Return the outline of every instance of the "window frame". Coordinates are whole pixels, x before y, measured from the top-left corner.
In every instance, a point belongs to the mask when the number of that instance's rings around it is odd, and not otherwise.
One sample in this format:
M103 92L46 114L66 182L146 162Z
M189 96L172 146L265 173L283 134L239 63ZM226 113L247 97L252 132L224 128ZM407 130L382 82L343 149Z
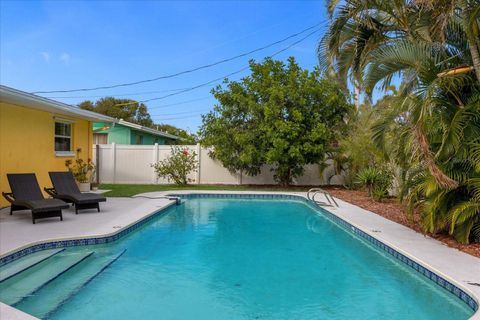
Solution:
M75 124L71 121L60 119L56 118L58 119L54 119L54 151L56 156L60 156L69 157L75 156L75 152L71 149L73 149L73 124ZM59 138L68 139L70 140L69 144L70 150L66 151L67 150L56 150L56 139ZM60 135L56 133L56 125L57 123L70 126L70 135L68 136L64 135Z
M135 134L135 145L143 145L143 135L136 133Z

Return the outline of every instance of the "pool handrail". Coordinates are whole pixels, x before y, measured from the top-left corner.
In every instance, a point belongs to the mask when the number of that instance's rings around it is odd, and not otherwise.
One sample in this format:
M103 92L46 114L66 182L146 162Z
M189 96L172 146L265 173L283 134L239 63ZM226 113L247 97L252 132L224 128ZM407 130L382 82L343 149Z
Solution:
M333 206L333 204L337 207L339 207L338 204L334 198L328 192L321 188L312 188L308 190L307 195L307 199L320 205L331 206ZM315 197L319 194L323 194L328 203L323 202L321 201L315 200Z

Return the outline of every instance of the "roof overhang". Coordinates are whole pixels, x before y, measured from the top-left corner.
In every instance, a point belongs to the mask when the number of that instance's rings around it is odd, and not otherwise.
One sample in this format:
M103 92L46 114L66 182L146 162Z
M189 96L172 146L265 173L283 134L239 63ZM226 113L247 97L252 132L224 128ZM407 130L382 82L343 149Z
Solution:
M172 139L175 140L181 139L180 137L164 132L150 128L146 127L140 125L125 121L121 119L118 122L119 125L121 125L129 127L138 131L146 132L151 134L154 135Z
M0 102L3 102L16 105L23 107L30 108L52 113L52 114L61 115L92 121L110 122L115 123L119 121L117 119L83 109L57 101L42 97L19 90L2 85L0 85Z

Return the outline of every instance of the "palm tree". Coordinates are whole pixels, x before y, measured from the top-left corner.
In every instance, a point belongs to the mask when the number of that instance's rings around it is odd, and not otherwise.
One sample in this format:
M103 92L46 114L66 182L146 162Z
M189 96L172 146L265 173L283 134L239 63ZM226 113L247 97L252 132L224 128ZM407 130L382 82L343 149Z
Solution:
M319 46L319 61L324 68L334 70L341 82L347 83L350 78L361 84L361 88L370 95L376 87L386 88L399 78L402 84L390 107L382 111L383 116L373 128L373 139L385 148L386 138L396 130L404 138L391 141L400 153L418 161L419 166L415 166L409 197L412 206L421 206L424 211L424 226L426 231L435 232L448 229L460 242L467 242L480 233L480 101L478 35L480 1L476 0L454 1L449 0L431 1L406 1L348 0L340 6L335 0L331 2L332 25Z
M480 81L480 14L480 1L476 0L462 0L464 1L459 1L462 9L462 18L463 26L468 42L472 59L473 66L475 70L476 76L478 81Z

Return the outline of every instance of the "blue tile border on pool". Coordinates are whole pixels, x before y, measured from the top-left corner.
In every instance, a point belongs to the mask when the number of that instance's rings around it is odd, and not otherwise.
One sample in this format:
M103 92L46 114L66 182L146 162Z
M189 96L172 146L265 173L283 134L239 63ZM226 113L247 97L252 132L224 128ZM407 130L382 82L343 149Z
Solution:
M319 209L324 216L347 231L356 235L398 260L457 297L475 311L478 310L478 302L463 290L444 278L382 242L329 211L299 195L283 194L214 194L205 193L183 194L172 194L168 196L175 196L183 199L202 198L237 199L278 199L302 201L314 209ZM113 235L90 238L70 240L51 241L30 246L8 255L0 259L0 267L29 254L43 250L76 246L103 244L109 243L117 240L137 229L143 226L154 219L166 213L172 206L170 205L142 219L128 227Z

